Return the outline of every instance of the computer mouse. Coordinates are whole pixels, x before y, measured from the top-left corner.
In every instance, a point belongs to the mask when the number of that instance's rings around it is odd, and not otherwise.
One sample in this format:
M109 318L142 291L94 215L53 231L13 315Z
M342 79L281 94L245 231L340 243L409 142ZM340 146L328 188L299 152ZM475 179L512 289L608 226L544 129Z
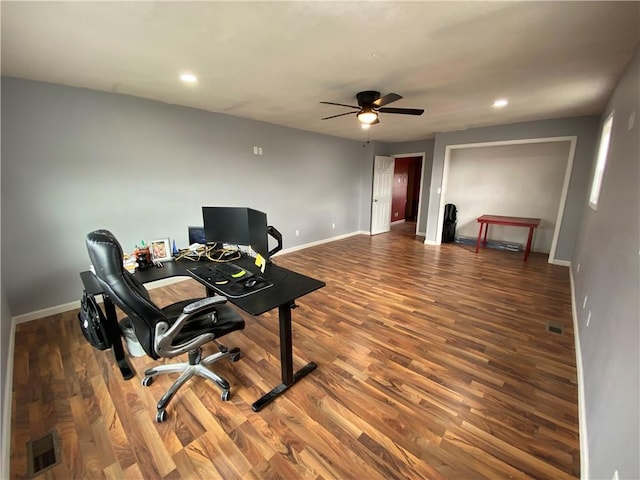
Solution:
M250 288L254 286L257 282L258 281L254 278L250 278L244 283L245 287Z

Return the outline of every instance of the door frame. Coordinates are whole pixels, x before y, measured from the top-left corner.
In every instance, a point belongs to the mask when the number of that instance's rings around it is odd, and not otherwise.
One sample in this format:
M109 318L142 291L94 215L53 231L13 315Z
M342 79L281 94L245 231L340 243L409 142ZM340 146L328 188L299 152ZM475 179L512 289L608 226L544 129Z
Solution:
M421 157L420 179L420 183L418 199L418 207L416 223L416 229L415 234L419 236L419 224L421 216L423 206L424 190L423 192L424 180L424 175L426 156L426 152L417 152L419 153L395 154L390 155L394 160L398 158L417 157Z

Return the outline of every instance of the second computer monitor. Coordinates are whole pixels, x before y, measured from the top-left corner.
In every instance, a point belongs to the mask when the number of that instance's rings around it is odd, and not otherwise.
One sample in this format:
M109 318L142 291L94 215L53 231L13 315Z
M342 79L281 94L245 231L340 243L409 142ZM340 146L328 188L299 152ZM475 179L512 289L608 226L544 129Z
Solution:
M249 246L267 260L269 252L268 242L267 217L265 213L250 208L240 207L216 207L202 206L205 237L207 242L218 242L235 245L244 245Z

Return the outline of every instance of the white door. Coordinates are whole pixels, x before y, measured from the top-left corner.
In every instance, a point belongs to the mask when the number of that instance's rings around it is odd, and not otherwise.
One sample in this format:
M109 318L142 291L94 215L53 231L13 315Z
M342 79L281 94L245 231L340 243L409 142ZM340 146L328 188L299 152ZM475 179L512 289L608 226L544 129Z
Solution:
M375 156L373 181L372 200L371 229L371 235L390 231L391 211L392 195L394 168L394 158L386 156Z

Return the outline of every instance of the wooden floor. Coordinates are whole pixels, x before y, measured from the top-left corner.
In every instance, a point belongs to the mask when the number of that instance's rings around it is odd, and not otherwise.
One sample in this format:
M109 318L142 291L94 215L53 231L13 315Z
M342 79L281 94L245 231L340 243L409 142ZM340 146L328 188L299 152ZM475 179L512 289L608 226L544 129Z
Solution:
M241 348L244 356L237 364L225 361L213 367L232 384L232 400L222 403L217 387L201 379L191 380L169 405L167 422L155 423L155 404L171 381L166 375L147 388L140 385L140 376L125 382L113 364L111 352L96 351L82 339L74 311L18 325L15 344L11 465L11 479L27 478L25 443L57 428L61 440L63 463L43 473L39 478L222 479L562 479L579 477L576 371L568 268L548 264L546 255L534 253L525 264L521 254L491 250L474 253L472 247L449 244L429 247L413 234L415 224L404 224L376 237L360 235L274 258L276 263L326 281L326 287L299 300L293 315L295 368L314 360L319 368L259 413L252 412L250 404L280 381L277 311L255 318L246 316L246 330L228 335L224 342ZM150 291L161 305L205 292L193 279ZM138 373L155 362L145 357L133 359ZM546 331L548 321L565 325L562 335Z

